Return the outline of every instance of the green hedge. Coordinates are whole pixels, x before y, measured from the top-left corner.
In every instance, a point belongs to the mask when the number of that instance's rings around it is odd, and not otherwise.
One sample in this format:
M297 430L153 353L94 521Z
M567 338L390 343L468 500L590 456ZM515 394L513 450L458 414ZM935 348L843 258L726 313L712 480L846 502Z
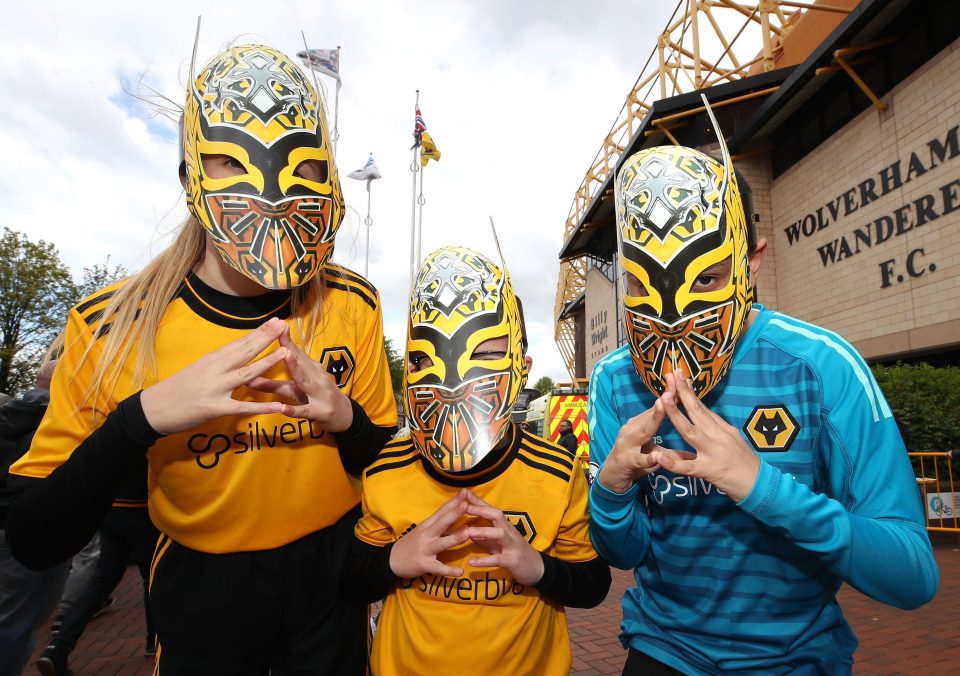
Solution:
M898 363L890 366L875 365L872 370L892 409L901 429L908 451L913 452L941 452L960 447L960 367L933 367L926 363L910 364ZM960 479L960 463L953 462L954 479ZM914 459L915 468L920 464Z

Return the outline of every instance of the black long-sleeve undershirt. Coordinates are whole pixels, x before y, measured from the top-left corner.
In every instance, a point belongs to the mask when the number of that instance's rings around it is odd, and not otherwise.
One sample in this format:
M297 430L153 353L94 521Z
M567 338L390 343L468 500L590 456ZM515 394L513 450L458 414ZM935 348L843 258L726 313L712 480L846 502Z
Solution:
M336 441L341 462L344 468L349 473L358 477L377 456L383 447L396 431L396 427L385 428L375 425L370 419L361 405L350 398L353 415L351 426L346 430L333 434Z
M57 564L69 558L85 546L100 527L118 492L151 446L160 436L151 428L144 415L139 392L124 400L106 418L105 422L81 443L65 462L44 479L31 478L11 475L8 482L9 490L20 493L11 504L6 523L6 538L11 551L22 564L33 570L40 570Z
M582 608L591 608L602 602L608 593L611 582L610 568L600 556L585 562L570 562L540 552L544 565L544 576L534 586L543 596L564 606ZM349 552L343 575L344 588L350 596L363 603L371 603L385 597L400 578L391 570L389 561L394 542L382 547L364 542L355 537Z
M69 558L85 546L100 527L118 492L138 462L142 463L147 450L161 437L149 424L143 412L139 392L124 400L106 418L105 422L81 443L64 463L44 479L15 476L9 478L7 491L13 494L6 524L6 538L12 553L26 567L39 570L55 565ZM350 428L335 435L342 464L348 472L359 474L375 458L394 430L375 426L360 405L351 399L353 421Z

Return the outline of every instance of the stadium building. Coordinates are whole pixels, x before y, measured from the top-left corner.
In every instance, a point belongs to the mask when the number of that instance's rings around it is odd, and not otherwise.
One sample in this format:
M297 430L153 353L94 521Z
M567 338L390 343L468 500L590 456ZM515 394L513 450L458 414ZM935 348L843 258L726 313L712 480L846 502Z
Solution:
M717 137L703 109L701 93L710 101L739 171L749 184L757 232L770 243L758 283L758 301L769 307L842 333L871 363L924 360L939 364L960 364L960 3L931 0L832 0L816 2L705 3L681 1L639 80L576 195L565 230L556 307L557 341L572 377L582 383L598 360L624 342L621 322L612 180L622 160L643 148L677 142L719 156ZM734 40L754 29L751 58L735 58ZM739 21L722 23L717 15L722 8L741 17ZM707 56L706 30L712 30L714 58ZM658 100L644 104L644 89Z

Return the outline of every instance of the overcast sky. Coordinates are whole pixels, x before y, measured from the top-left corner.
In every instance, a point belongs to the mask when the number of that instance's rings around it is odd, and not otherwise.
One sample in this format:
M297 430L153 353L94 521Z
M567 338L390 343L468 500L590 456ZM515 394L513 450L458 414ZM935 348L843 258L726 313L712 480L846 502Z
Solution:
M363 274L367 196L364 183L346 177L372 153L384 178L373 182L369 277L382 293L386 336L403 346L411 216L411 147L416 89L427 127L443 156L426 167L422 254L446 244L470 245L497 260L488 220L492 215L516 290L524 302L534 362L530 383L546 374L558 382L570 380L554 341L553 310L563 229L574 195L675 6L677 1L483 0L313 2L65 2L6 0L0 6L0 78L4 93L0 119L0 225L55 244L76 278L84 268L106 261L136 270L163 248L187 212L177 177L177 127L128 94L142 82L181 105L197 16L203 15L197 63L205 63L229 41L264 42L291 54L303 48L301 29L310 47L342 47L337 162L349 212L337 236L335 260ZM336 82L323 77L332 110Z

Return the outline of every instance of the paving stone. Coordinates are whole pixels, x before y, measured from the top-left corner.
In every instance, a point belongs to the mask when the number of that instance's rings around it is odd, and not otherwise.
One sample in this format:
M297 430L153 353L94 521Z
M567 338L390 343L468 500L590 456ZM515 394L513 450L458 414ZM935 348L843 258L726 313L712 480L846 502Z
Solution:
M846 585L842 587L838 595L846 617L862 642L855 656L854 673L860 675L894 676L900 674L960 674L960 551L955 540L949 540L934 550L940 569L940 586L938 594L932 602L915 611L904 611L873 601ZM141 581L135 568L130 567L114 594L115 602L110 612L90 622L77 648L71 656L70 665L76 676L151 676L154 659L144 657L145 633ZM620 600L625 589L633 584L632 573L613 569L613 581L610 594L596 609L568 609L568 622L574 659L571 674L575 676L600 676L620 673L626 654L617 640L621 618ZM48 642L50 628L48 624L41 631L35 653L24 674L31 675L38 673L32 665Z

